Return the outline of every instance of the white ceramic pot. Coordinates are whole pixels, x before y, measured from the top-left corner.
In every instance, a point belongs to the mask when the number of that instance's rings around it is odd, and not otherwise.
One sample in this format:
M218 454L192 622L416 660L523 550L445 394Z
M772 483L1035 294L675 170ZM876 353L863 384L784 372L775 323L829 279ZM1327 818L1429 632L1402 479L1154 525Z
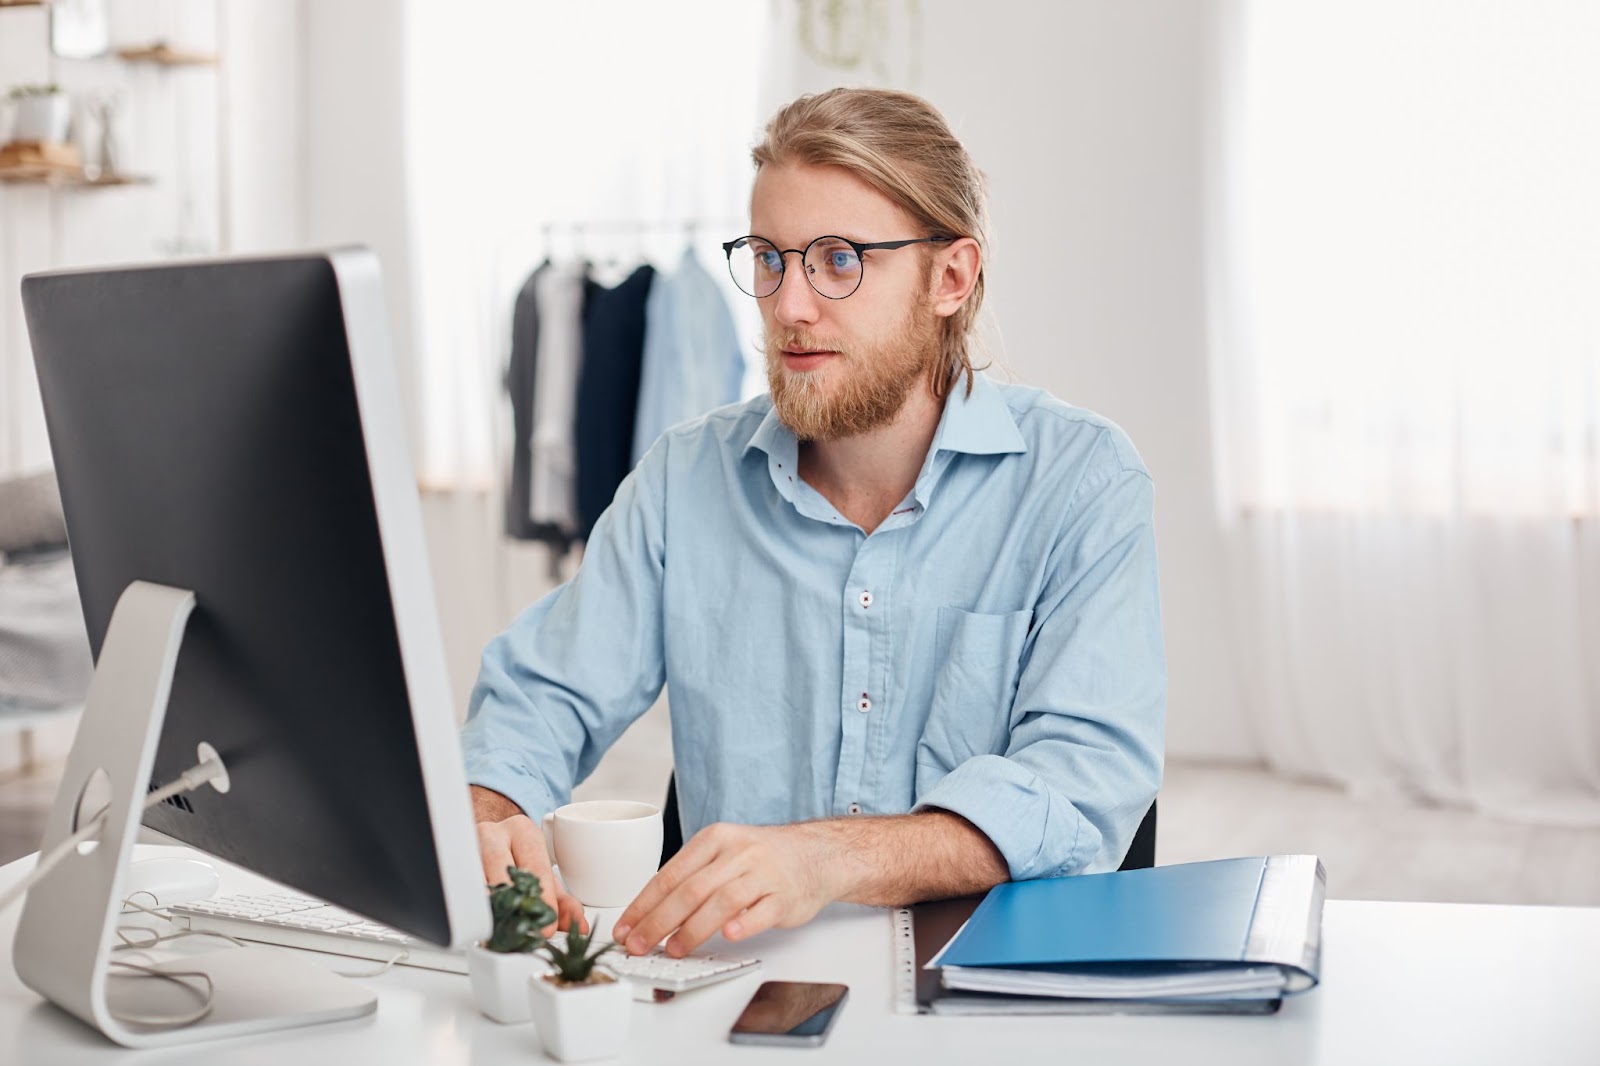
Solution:
M606 983L573 987L557 985L540 977L531 981L529 995L534 1027L548 1055L561 1062L576 1062L617 1056L625 1046L632 1001L631 987L625 979L618 978Z
M548 964L539 956L532 953L510 953L490 951L478 943L467 948L470 979L475 1001L482 1013L500 1024L525 1023L531 1019L529 989L530 983L549 970Z
M16 101L16 109L11 136L11 140L20 141L62 143L66 141L70 124L71 113L70 100L63 92L47 95L26 96Z

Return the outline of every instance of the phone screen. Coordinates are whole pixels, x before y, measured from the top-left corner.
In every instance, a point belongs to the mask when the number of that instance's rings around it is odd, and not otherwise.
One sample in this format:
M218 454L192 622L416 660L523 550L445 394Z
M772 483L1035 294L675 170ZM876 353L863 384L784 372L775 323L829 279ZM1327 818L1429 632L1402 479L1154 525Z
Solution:
M737 1042L821 1044L842 1006L848 990L844 984L768 981L759 987L733 1027L729 1038Z

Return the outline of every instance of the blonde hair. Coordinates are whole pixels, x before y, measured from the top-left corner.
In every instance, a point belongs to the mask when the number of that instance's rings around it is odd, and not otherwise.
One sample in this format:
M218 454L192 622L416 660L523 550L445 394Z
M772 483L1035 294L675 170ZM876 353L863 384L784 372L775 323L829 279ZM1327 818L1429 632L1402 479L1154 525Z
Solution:
M928 101L910 93L876 88L836 88L819 94L805 95L782 108L767 124L764 138L751 152L756 167L794 163L842 167L891 200L931 235L974 238L986 260L988 249L985 180L942 116ZM976 285L966 302L940 324L940 353L932 369L934 394L943 399L958 377L964 375L969 395L974 382L971 349L985 285L981 263Z

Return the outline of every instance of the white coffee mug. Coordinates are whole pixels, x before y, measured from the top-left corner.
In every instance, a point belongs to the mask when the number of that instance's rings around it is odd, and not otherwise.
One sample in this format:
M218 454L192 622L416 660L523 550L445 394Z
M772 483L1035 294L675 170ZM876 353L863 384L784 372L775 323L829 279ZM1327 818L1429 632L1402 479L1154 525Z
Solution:
M659 868L663 839L662 809L649 803L629 801L585 801L562 806L542 819L548 853L568 890L587 908L621 908L630 904Z

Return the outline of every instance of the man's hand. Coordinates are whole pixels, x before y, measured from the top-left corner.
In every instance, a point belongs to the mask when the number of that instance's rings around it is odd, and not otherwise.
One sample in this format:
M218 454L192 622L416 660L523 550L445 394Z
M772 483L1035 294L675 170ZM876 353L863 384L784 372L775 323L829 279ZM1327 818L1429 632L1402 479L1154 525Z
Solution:
M549 859L542 827L530 818L510 799L489 789L474 785L471 789L474 816L486 884L495 885L508 881L507 867L515 865L539 877L543 899L558 915L557 925L565 931L575 919L583 932L589 930L581 903L567 892L556 877ZM549 936L557 926L551 926L541 932Z
M845 885L839 843L827 823L805 823L782 826L711 825L698 833L657 874L617 920L613 934L630 955L644 954L671 933L665 951L676 958L687 955L720 930L728 940L737 941L774 927L792 928L804 924L840 895Z
M720 929L726 939L737 941L774 927L792 928L806 923L831 901L842 900L874 906L894 906L979 893L1009 878L1008 863L989 838L962 816L944 810L930 809L908 815L854 816L779 826L712 825L698 833L651 881L615 923L614 935L630 954L643 954L671 933L666 952L680 957L693 951Z

